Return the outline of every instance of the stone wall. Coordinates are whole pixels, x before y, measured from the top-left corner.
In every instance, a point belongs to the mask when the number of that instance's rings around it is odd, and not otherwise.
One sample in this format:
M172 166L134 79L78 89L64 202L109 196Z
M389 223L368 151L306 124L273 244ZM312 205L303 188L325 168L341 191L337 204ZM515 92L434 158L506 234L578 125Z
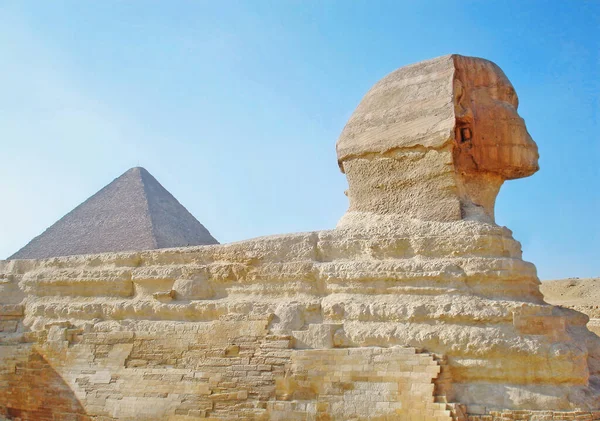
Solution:
M417 415L427 420L452 420L445 404L434 402L434 392L441 367L431 355L404 347L307 350L293 349L293 337L266 334L267 320L249 322L229 321L206 323L142 323L99 331L73 328L69 323L49 324L46 329L37 333L36 342L0 346L0 414L24 420L53 420L57 419L98 420L187 420L203 418L253 420L395 419Z
M440 366L429 353L416 353L414 348L392 347L295 351L291 356L291 375L279 380L277 392L280 398L291 399L291 402L275 403L275 419L288 420L293 419L302 420L309 419L316 415L316 419L332 418L337 419L413 419L419 417L429 420L451 420L450 412L443 403L434 403L435 380L440 372Z
M484 415L468 415L468 421L505 421L512 420L535 421L593 421L600 420L600 412L596 411L592 412L580 411L539 411L518 410L514 411L491 411Z

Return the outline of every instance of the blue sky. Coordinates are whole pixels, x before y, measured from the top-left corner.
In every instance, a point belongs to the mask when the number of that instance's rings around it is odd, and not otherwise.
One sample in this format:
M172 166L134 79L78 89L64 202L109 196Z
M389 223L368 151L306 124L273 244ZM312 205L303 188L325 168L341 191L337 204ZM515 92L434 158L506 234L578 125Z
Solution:
M487 57L501 66L520 95L520 111L539 146L541 170L533 177L505 183L496 204L497 223L510 227L523 246L524 257L537 265L540 279L600 276L600 1L348 1L97 1L34 1L0 1L0 143L3 163L0 167L0 257L7 257L96 191L134 165L144 166L222 242L229 242L263 235L332 228L347 208L345 177L337 169L334 144L343 126L365 92L380 78L402 65L450 53Z

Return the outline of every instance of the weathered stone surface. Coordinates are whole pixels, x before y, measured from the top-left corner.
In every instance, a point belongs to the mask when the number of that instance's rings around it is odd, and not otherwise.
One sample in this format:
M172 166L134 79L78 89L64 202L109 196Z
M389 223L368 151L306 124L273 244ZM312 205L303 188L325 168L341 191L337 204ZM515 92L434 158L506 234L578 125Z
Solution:
M264 237L232 244L29 260L0 261L0 317L10 322L0 336L0 415L35 419L164 420L220 419L275 420L416 420L597 419L600 339L586 328L587 316L543 302L534 265L522 261L521 248L508 229L493 224L493 200L503 180L527 175L537 168L537 150L516 113L516 103L506 78L496 66L482 59L448 56L399 70L383 80L365 98L338 141L338 157L350 183L350 209L334 230ZM456 140L464 127L470 129L470 148ZM471 112L457 113L459 106L470 107ZM497 129L487 119L499 116Z

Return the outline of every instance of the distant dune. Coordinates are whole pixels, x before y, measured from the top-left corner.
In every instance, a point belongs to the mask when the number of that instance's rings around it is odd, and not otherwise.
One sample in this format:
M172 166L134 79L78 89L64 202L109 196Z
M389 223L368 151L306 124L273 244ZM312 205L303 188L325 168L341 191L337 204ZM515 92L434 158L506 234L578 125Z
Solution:
M564 306L581 312L586 314L591 318L587 328L600 335L600 278L570 278L568 279L546 281L542 282L541 289L546 301L551 304Z

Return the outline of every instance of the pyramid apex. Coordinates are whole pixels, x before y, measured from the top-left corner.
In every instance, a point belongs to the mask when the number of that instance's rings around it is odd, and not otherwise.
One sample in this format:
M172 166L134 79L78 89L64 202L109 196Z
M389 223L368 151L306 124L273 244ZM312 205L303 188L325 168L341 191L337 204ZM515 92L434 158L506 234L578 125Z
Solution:
M143 173L141 172L149 173L144 167L140 166L134 166L136 167L132 167L123 173L124 176L124 174L133 173Z

